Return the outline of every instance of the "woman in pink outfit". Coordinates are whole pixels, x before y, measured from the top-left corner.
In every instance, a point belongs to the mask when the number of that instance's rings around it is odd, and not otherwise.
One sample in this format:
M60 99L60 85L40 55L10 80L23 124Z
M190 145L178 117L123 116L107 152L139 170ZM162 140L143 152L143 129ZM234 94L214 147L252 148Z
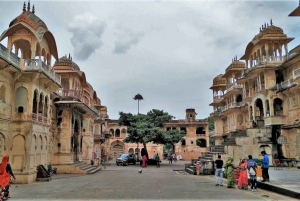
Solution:
M142 168L147 167L147 158L145 154L142 158Z
M248 182L247 167L247 162L244 157L238 167L240 171L240 174L238 182L238 187L239 189L243 189L247 190L248 188Z

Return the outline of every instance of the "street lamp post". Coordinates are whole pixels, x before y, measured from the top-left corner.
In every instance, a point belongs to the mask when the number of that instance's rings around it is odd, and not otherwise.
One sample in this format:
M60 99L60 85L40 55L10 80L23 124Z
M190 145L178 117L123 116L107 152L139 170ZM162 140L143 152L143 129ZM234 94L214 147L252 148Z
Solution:
M138 115L139 113L139 101L142 100L143 100L143 96L138 93L139 94L135 95L136 96L132 99L137 100L138 100ZM139 159L139 143L137 143L137 156Z

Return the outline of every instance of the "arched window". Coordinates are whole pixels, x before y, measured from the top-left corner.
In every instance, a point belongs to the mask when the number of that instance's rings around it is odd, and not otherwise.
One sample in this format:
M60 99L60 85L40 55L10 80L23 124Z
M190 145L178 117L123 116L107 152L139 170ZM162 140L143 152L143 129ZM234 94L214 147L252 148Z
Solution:
M48 100L48 96L45 97L44 111L44 116L47 117L48 117L48 107L49 101Z
M197 145L197 146L202 147L206 147L206 140L204 139L199 139L196 141Z
M205 129L202 127L198 127L196 131L197 136L198 135L202 135L205 134Z
M120 129L116 129L115 137L120 137Z
M27 93L28 93L26 88L24 87L19 87L16 91L15 107L15 111L17 112L19 111L26 112L27 110L27 103L28 105L27 100L28 100Z
M33 106L32 110L32 113L37 114L37 97L38 93L36 89L34 92L33 101L32 108Z
M116 135L114 133L114 129L110 129L110 130L112 134L112 136Z

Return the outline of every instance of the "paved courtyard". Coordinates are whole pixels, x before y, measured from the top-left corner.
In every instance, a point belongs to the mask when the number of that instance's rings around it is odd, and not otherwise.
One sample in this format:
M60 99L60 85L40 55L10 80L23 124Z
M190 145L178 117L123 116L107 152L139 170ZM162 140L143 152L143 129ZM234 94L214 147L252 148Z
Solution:
M117 166L113 163L104 170L98 173L91 175L55 175L52 181L48 182L36 182L32 184L13 184L11 187L11 200L101 200L191 200L199 199L204 200L297 200L285 196L262 190L256 193L235 189L227 189L225 186L221 187L216 186L212 176L198 176L185 174L182 170L184 161L180 161L172 165L168 165L167 161L163 161L160 169L153 166L142 169L142 174L138 174L139 165Z

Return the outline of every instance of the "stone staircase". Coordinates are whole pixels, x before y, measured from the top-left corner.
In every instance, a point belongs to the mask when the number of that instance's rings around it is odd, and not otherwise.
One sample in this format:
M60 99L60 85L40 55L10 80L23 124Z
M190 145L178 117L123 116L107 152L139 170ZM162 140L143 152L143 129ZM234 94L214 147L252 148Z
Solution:
M211 148L211 152L216 153L214 152L219 153L224 153L224 145L216 145Z
M93 174L99 171L101 171L102 168L99 166L93 166L89 164L83 162L79 162L74 164L75 166L76 167L77 167L88 174Z
M247 137L247 135L246 130L238 130L240 131L233 132L231 133L231 137L237 138L238 137Z

